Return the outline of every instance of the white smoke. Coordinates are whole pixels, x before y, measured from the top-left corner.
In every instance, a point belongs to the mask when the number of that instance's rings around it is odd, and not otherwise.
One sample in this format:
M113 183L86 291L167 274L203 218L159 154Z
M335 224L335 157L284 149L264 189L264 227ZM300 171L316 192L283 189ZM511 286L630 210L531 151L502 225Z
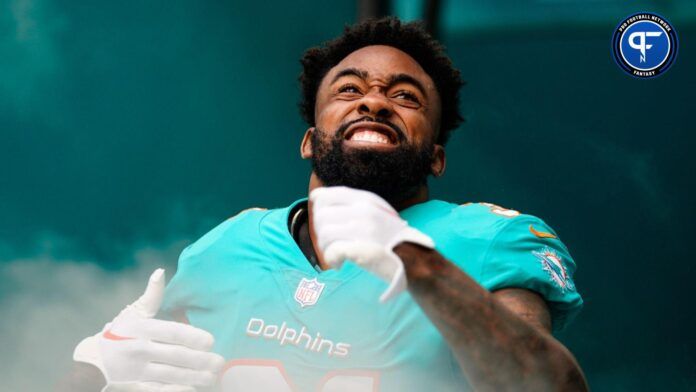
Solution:
M81 339L97 332L127 304L135 300L144 290L150 273L157 267L166 267L168 279L173 275L178 254L189 241L176 241L161 247L147 247L134 250L127 261L132 267L115 271L105 270L94 261L57 259L49 254L0 262L0 364L1 391L50 391L56 381L68 372L72 364L72 350Z

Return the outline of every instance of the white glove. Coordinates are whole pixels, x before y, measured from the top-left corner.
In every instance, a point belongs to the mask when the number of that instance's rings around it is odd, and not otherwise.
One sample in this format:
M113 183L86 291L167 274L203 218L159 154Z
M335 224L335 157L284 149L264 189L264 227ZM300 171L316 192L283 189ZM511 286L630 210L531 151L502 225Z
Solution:
M314 190L310 193L313 227L319 247L327 264L332 268L340 268L347 258L387 282L388 286L379 301L384 302L405 290L407 285L404 266L400 258L394 253L393 248L403 242L411 242L429 248L434 248L434 242L430 237L409 226L385 200L371 192L344 187L322 187Z
M224 359L220 355L209 352L214 342L213 335L203 330L186 324L152 318L157 314L163 298L165 285L164 269L157 269L151 276L145 292L140 298L120 312L111 323L106 324L103 331L80 342L73 353L74 361L89 363L99 368L108 383L101 392L195 392L197 386L206 387L214 385L217 379L217 374L224 366Z

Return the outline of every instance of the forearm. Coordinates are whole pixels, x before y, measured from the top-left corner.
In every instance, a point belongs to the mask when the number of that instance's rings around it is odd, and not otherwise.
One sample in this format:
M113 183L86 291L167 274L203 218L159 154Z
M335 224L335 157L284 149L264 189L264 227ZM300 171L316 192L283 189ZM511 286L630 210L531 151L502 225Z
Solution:
M102 390L106 384L106 381L101 372L97 367L85 363L75 362L71 371L71 372L58 382L54 388L54 392L98 392Z
M476 390L532 390L536 391L557 390L587 390L581 370L570 353L548 333L527 323L494 298L492 294L479 285L465 273L437 252L411 244L403 243L394 249L405 265L409 291L444 337L453 351L465 375Z

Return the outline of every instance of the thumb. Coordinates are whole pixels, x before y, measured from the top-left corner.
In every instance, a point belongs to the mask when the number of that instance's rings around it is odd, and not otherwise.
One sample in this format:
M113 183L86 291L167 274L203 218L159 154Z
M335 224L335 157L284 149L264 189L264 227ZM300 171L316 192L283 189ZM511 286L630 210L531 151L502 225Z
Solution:
M151 275L146 289L142 296L126 308L121 314L125 313L131 316L145 318L153 318L159 310L163 299L165 286L165 270L161 268L157 268Z

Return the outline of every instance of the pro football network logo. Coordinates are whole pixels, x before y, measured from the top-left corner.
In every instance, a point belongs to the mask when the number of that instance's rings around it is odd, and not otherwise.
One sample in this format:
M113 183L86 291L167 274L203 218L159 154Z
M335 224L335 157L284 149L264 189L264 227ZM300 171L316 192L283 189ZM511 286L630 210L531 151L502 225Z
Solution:
M627 73L638 78L652 78L660 75L669 69L675 61L678 48L677 34L672 25L666 20L657 14L641 12L627 17L618 25L613 35L612 44L614 58L618 65Z
M294 298L303 308L309 306L316 304L324 288L325 284L318 282L316 278L310 279L302 278L298 285L295 293Z

